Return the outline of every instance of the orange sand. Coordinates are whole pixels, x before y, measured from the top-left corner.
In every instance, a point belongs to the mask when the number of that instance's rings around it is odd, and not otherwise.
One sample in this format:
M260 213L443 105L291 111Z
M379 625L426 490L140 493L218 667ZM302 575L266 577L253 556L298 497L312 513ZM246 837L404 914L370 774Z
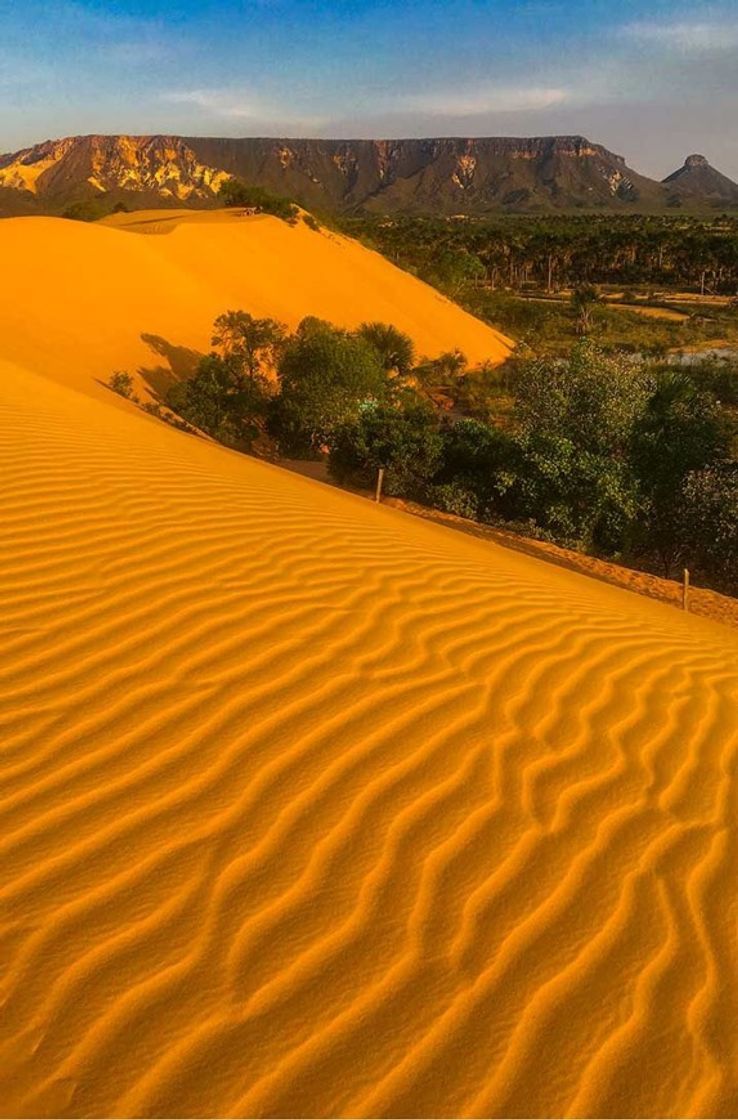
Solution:
M0 361L0 469L5 486L0 521L0 919L1 950L0 1111L7 1116L730 1116L738 1105L738 878L735 873L738 727L738 634L603 583L260 463L58 382L63 361L57 356L49 377ZM72 225L82 246L165 242ZM104 319L72 318L73 293L62 292L70 338L107 330Z
M481 539L489 540L606 582L673 605L678 609L683 609L683 584L681 580L663 578L649 572L629 567L559 546L546 541L533 539L501 527L494 527L425 506L405 499L385 498L385 503L432 521L443 524ZM692 573L688 608L691 612L738 629L738 598L699 586ZM284 460L293 468L316 477L322 467L323 481L330 481L325 464L293 460ZM366 496L373 498L373 493L366 491Z
M458 346L472 363L503 360L512 346L505 337L356 241L325 231L313 232L301 220L294 228L271 216L238 217L232 212L154 211L120 215L106 223L88 224L51 218L19 218L0 221L0 255L2 282L10 297L3 300L0 357L86 389L108 379L112 370L148 371L148 382L160 390L167 375L191 372L193 352L209 351L213 319L227 309L243 308L256 315L274 317L294 328L305 315L315 315L349 328L371 319L391 322L412 336L421 355L433 356Z

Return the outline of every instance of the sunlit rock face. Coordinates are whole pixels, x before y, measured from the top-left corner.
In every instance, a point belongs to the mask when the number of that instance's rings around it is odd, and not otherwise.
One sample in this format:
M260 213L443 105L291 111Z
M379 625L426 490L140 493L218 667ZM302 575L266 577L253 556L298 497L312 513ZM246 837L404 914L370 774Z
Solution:
M49 141L0 158L0 214L20 212L20 202L27 212L61 212L68 203L105 196L106 204L215 206L220 185L230 174L289 197L309 208L339 212L368 211L476 215L499 211L626 210L658 211L674 204L738 205L738 187L697 155L689 156L683 168L660 184L629 168L622 157L580 136L524 138L438 138L399 140L242 139L94 135Z
M38 197L64 196L88 184L95 192L126 191L155 194L180 200L213 198L226 175L222 170L201 164L191 148L181 138L167 137L98 136L94 135L47 142L0 159L0 186L29 191Z

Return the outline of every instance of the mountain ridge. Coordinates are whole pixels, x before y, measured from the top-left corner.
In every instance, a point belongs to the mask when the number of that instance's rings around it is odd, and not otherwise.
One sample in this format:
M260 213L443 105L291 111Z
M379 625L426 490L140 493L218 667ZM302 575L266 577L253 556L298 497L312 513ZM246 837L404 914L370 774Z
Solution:
M223 181L231 175L291 197L307 208L338 212L423 213L478 216L499 211L538 212L562 210L665 211L683 206L713 208L738 206L738 186L700 157L689 157L682 168L660 182L639 174L621 156L579 134L536 137L442 137L372 140L363 139L333 140L259 137L243 138L111 134L90 134L49 140L0 156L0 214L60 213L71 204L103 198L110 204L212 206Z

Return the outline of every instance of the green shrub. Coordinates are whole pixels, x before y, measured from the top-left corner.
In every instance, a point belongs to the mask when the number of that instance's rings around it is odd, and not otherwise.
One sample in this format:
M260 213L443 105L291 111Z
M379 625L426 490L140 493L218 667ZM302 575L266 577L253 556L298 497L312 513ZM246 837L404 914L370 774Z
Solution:
M205 432L226 445L249 448L258 433L267 407L268 399L263 386L258 380L244 380L237 365L215 353L201 359L194 376L173 386L167 396L167 405L190 425Z
M443 430L443 451L442 462L435 481L440 486L456 487L462 493L473 496L476 513L482 517L487 515L491 507L499 508L501 497L508 488L511 474L517 467L517 447L510 435L474 419L464 419L445 426Z
M520 371L516 381L518 466L505 495L505 504L515 518L531 518L563 544L618 553L628 544L630 527L638 511L638 488L629 459L634 427L642 415L653 389L653 378L641 363L621 355L607 355L587 341L579 343L566 361L536 360Z
M429 487L427 493L428 500L432 506L445 512L469 519L478 519L480 515L479 502L477 495L473 491L459 481L437 484Z
M219 190L219 197L226 207L251 208L259 212L274 215L292 224L296 221L299 213L298 209L289 199L272 193L262 187L250 186L235 178L231 178L223 182Z
M388 372L393 372L404 377L408 375L412 369L415 358L414 345L410 337L392 325L379 322L364 322L358 329L357 334L372 346L381 357L383 368Z
M127 399L136 400L135 394L133 393L134 383L133 377L128 373L124 371L116 371L111 374L107 385L117 394Z
M79 221L90 222L96 221L105 216L109 211L102 201L95 199L83 200L72 203L66 207L61 216L67 219Z
M337 481L365 487L372 486L380 468L385 468L384 493L395 496L422 497L426 486L433 477L441 461L442 441L434 414L426 405L412 404L400 409L390 405L364 404L355 419L344 424L334 433L329 460L329 472Z
M265 366L275 366L286 338L286 329L284 325L270 318L258 319L242 310L224 312L215 320L211 344L220 350L224 358L228 360L231 372L237 379L264 382Z

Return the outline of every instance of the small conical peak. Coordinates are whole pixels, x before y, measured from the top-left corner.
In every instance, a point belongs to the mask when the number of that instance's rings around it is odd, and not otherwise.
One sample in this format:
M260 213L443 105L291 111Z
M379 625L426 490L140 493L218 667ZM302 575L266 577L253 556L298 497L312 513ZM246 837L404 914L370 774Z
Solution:
M706 157L700 154L692 154L687 157L684 164L685 168L706 167L710 166Z

